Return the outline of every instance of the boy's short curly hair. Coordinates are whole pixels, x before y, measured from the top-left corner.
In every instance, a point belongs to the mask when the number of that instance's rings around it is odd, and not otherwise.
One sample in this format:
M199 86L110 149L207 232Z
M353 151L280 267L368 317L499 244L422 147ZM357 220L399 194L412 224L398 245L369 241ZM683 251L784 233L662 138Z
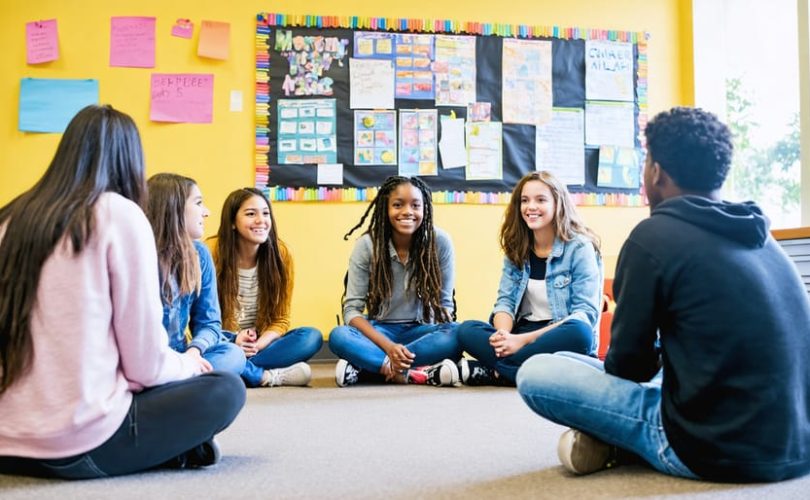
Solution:
M647 124L645 131L648 152L680 188L701 192L709 192L720 188L728 173L732 159L733 147L732 138L729 128L712 113L696 108L676 107L668 111L659 113Z

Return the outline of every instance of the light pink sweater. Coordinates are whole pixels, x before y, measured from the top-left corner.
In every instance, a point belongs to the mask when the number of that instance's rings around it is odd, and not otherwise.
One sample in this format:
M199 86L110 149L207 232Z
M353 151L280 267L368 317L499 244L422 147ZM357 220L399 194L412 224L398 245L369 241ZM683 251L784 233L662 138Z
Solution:
M162 325L162 307L159 295L157 258L152 230L143 212L137 205L117 194L105 193L96 204L94 234L80 255L73 255L69 243L62 242L44 264L38 288L37 302L32 317L31 335L33 340L34 360L31 371L0 396L0 455L40 458L63 458L92 450L111 437L126 417L132 401L132 391L186 378L195 374L196 366L168 347L168 337ZM5 231L0 227L0 242Z

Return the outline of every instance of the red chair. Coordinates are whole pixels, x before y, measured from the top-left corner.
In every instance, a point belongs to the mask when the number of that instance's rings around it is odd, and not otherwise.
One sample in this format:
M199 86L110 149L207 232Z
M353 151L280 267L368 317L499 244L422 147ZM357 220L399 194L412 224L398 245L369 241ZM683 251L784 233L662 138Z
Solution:
M602 308L602 312L600 320L600 331L598 357L600 360L604 360L609 347L611 336L611 327L613 316L613 312L615 308L615 301L612 287L613 283L613 279L604 279L604 286Z

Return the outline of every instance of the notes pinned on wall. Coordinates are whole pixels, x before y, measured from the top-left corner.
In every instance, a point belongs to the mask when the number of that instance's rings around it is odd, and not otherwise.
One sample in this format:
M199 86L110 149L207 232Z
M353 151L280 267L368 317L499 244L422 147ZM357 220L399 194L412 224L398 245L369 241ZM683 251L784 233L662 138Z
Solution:
M177 37L189 39L192 38L193 32L193 22L188 19L184 19L178 18L174 26L172 26L171 35Z
M317 181L318 185L343 185L343 164L339 163L334 164L317 164Z
M169 74L153 73L151 79L151 95L150 120L160 122L187 123L211 123L212 119L214 74Z
M27 64L38 64L57 60L59 56L58 43L57 19L51 19L26 23Z
M18 127L20 131L62 133L78 111L88 105L98 103L99 89L98 80L88 79L50 79L22 78L21 82L19 108L19 120Z
M111 17L110 48L110 66L119 67L153 68L155 64L155 17Z
M201 24L197 55L203 57L224 60L228 59L229 55L229 46L230 24L225 22L203 20Z

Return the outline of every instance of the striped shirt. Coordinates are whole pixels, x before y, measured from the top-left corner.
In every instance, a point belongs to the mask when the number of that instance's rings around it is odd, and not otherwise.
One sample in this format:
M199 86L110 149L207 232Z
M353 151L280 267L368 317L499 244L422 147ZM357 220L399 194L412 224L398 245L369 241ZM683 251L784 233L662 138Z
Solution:
M239 279L239 290L237 299L239 308L237 316L238 329L255 328L257 315L258 293L258 276L257 271L258 265L250 269L238 269Z

